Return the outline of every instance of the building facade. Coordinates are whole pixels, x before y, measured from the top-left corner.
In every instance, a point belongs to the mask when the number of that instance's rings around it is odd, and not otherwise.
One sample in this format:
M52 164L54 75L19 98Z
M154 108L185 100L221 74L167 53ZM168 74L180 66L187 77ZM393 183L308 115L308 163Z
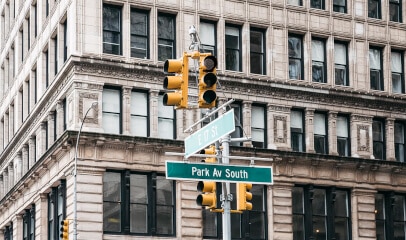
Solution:
M21 239L59 239L61 219L70 219L69 239L102 239L109 240L144 239L222 239L222 213L209 212L196 204L197 182L165 179L165 160L183 160L178 156L167 156L166 152L184 153L184 140L190 133L183 131L204 116L208 110L197 108L197 89L195 63L191 60L189 68L189 109L177 109L163 105L164 60L180 58L184 52L192 52L189 26L195 26L201 43L200 50L217 56L217 107L234 98L231 107L235 110L236 129L231 138L252 137L250 142L231 142L230 155L263 158L273 161L254 161L255 166L273 166L274 185L253 185L253 210L231 215L231 239L345 239L379 240L406 239L406 196L405 159L406 103L405 98L406 2L402 0L269 0L196 0L0 0L0 240ZM245 160L232 159L230 164L249 165ZM188 161L201 162L199 157L191 157ZM235 194L235 184L231 184L231 192Z

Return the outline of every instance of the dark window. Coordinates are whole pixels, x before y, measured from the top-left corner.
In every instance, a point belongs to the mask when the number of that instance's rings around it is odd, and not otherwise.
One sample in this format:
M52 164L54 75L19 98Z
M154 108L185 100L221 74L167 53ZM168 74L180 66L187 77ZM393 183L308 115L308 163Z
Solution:
M67 128L68 113L67 104L66 98L64 98L62 103L63 105L63 115L64 113L63 120L63 130L66 130Z
M65 22L63 24L63 47L64 45L63 58L64 62L66 62L67 58L67 52L68 44L67 37L68 39L67 33L68 35L67 26L67 20L65 20Z
M325 9L325 1L323 0L310 0L310 7L312 8L321 9Z
M338 42L334 42L334 49L335 69L335 84L338 85L342 85L347 86L349 85L348 76L348 65L347 44Z
M33 10L34 18L33 16L34 22L34 37L37 37L37 29L38 21L37 10L37 6L36 2L33 6Z
M57 112L56 110L52 112L53 117L54 121L53 130L53 137L54 135L53 141L55 142L57 138L57 129L58 121L57 116Z
M235 131L231 133L231 138L242 138L243 136L243 125L242 108L241 103L237 102L238 103L234 102L231 106L234 110L235 129ZM242 145L241 142L231 142L230 145L233 146L240 146Z
M384 160L386 155L385 150L385 127L384 120L380 119L374 119L373 122L372 126L373 134L373 154L375 158L376 159L380 159Z
M23 240L35 240L35 205L32 205L30 209L26 209L23 215Z
M395 150L395 155L396 161L403 162L405 162L405 123L403 122L395 122L394 134Z
M369 51L370 69L370 86L372 90L384 90L383 72L382 61L382 50L379 48L375 48L371 47Z
M337 135L337 151L340 157L341 156L349 156L350 154L350 139L349 135L350 131L349 124L349 118L346 116L339 115L337 118L337 125L336 123L337 129L336 127Z
M350 200L349 191L333 187L327 188L315 187L311 185L309 186L297 186L293 188L292 195L293 229L293 239L299 239L308 240L312 239L341 240L347 240L351 239L350 206Z
M45 83L46 89L49 85L49 55L48 50L44 53L45 55Z
M328 147L327 149L328 144L327 125L326 114L322 113L315 113L314 116L314 149L316 153L327 154L328 152Z
M258 29L253 29L253 27L250 31L250 63L251 73L266 75L266 65L265 44L265 31Z
M49 13L49 0L46 0L46 12L45 10L46 14L46 17L48 17Z
M241 52L241 29L239 26L231 25L226 25L225 32L226 64L226 70L239 71L241 71L241 57L242 59Z
M121 24L122 22L121 11L121 7L117 6L104 4L103 7L103 52L106 53L120 55L122 54L122 50L121 44L122 40L121 33L122 28Z
M33 78L34 84L33 82L34 88L34 103L37 103L38 101L37 90L38 92L38 82L37 69L34 69L33 72Z
M302 0L287 0L287 4L295 5L300 6L302 6L303 5Z
M303 55L302 48L302 38L301 36L293 35L289 35L288 40L289 62L289 79L296 79L300 80L303 79L303 62L302 53Z
M346 13L347 12L347 8L346 4L347 0L333 0L333 11L336 12Z
M406 237L405 228L406 224L405 213L406 212L405 205L405 195L392 192L380 192L375 195L375 211L376 233L376 240L382 240L405 239Z
M5 227L4 234L4 240L13 240L13 224L11 221L10 225Z
M176 26L175 22L176 16L172 15L160 13L158 15L158 60L160 61L164 61L168 59L172 59L175 58L176 54L176 30L175 26Z
M55 76L58 72L58 39L57 35L53 38L54 54L54 74Z
M121 90L116 88L104 87L103 91L102 102L102 110L103 128L106 133L120 134L122 130L121 121L122 116L121 115Z
M267 133L266 121L267 117L266 116L266 108L265 106L257 105L253 105L251 111L251 127L252 143L253 147L260 148L266 148L267 146L266 135L267 137L266 131ZM280 130L283 131L283 129L277 129L278 132ZM278 127L280 126L276 126L274 127Z
M133 8L131 10L131 57L143 58L145 59L149 58L149 12Z
M51 189L51 191L48 195L48 240L60 240L60 223L66 216L66 181L62 179L60 185Z
M200 23L199 30L199 36L201 44L200 48L200 52L207 53L212 53L215 57L216 53L216 36L217 38L216 24L215 22L207 21L203 21L203 19Z
M291 147L293 151L296 151L301 152L305 151L305 139L304 134L305 136L304 127L304 114L302 110L292 110L290 116L290 120L291 140Z
M103 181L103 229L105 233L133 234L155 236L175 236L176 227L175 204L175 186L174 181L165 179L165 176L161 176L154 173L134 173L129 171L113 172L108 171L104 174Z
M326 58L325 41L320 39L312 39L312 78L313 82L327 83L326 70Z
M149 105L148 92L137 91L133 91L131 97L131 131L132 135L137 136L141 136L145 137L149 136Z
M381 6L380 1L382 0L368 0L368 17L370 18L374 18L381 19Z
M391 62L392 82L392 89L393 93L405 93L404 78L403 67L404 69L404 63L403 52L392 51L391 54Z
M389 17L390 21L397 22L402 22L402 1L400 0L389 0Z
M267 239L267 225L266 188L262 185L253 185L251 192L253 196L252 201L253 209L249 211L245 211L241 214L231 214L231 239ZM203 219L203 237L206 239L222 239L222 213L211 212L203 207L202 211ZM235 184L230 184L231 193L234 197L236 192ZM231 203L231 208L236 209L235 205L236 197L234 199ZM219 188L216 192L221 195L221 184L218 184Z

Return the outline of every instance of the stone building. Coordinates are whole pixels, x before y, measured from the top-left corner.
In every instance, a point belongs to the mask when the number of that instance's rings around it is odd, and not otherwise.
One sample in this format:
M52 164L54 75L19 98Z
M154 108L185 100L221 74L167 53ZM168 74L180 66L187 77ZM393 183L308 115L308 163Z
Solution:
M406 5L405 0L269 0L126 0L0 0L0 239L59 239L61 219L69 219L70 239L222 239L222 213L209 212L196 204L196 182L165 179L165 160L183 160L165 152L184 152L185 129L203 117L207 109L196 108L197 97L194 64L190 64L190 109L176 109L162 104L164 74L162 69L165 59L177 59L190 50L191 41L189 27L194 25L199 33L201 51L214 53L218 61L217 106L232 98L237 128L232 137L253 137L251 142L232 142L231 155L272 159L274 161L255 161L255 166L272 166L274 171L274 185L253 185L253 210L231 216L232 239L405 239L405 214L406 180L404 176L406 113L405 91ZM230 160L231 164L250 165L245 160ZM190 161L200 162L200 158L192 157Z

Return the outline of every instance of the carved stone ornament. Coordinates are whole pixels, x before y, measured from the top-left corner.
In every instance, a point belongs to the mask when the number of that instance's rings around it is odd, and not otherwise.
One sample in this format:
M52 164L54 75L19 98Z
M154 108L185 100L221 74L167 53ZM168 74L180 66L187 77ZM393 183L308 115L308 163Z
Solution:
M287 117L285 116L274 116L274 142L277 143L286 143L287 141L287 129L286 125L287 121Z
M87 112L87 109L84 109L84 100L87 99L93 102L98 102L98 93L80 93L79 96L79 116L85 117L84 116L86 110ZM98 104L94 109L94 114L95 115L86 117L85 122L88 123L98 124Z
M369 126L367 125L358 125L357 128L357 146L358 146L357 150L360 151L366 151L366 152L370 151L369 140Z

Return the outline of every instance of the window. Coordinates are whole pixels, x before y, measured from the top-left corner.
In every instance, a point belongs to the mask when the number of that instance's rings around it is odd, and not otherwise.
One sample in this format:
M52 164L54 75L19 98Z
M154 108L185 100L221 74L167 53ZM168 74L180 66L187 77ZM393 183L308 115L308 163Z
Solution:
M368 0L368 17L370 18L374 18L381 19L381 8L380 1L382 0Z
M380 159L384 160L386 155L385 152L385 136L384 132L385 128L384 125L384 121L381 119L374 119L373 122L372 126L373 134L373 154L375 158L376 159Z
M305 240L316 239L334 240L333 239L347 240L351 239L350 212L351 212L349 191L342 189L338 189L334 187L325 188L310 186L297 186L293 188L292 195L293 230L293 239L301 239Z
M346 3L347 0L333 0L333 11L336 12L345 13L347 12L347 8Z
M201 45L200 52L207 53L212 53L215 57L216 53L216 36L217 38L216 31L216 24L213 22L207 21L203 21L203 19L200 23L199 30L199 36L201 43Z
M327 132L326 121L326 114L322 113L315 113L314 116L314 149L316 153L327 154L328 152L327 146L328 146Z
M395 122L394 131L395 152L395 157L396 161L403 162L405 162L405 123L401 122Z
M326 67L325 46L325 42L324 40L316 39L312 39L312 76L313 82L327 83L326 82L326 78L327 80L326 73Z
M250 65L251 73L266 75L266 68L265 47L265 34L263 30L251 28L250 33Z
M301 80L303 75L303 69L302 48L302 38L301 36L293 35L289 35L288 38L289 63L289 79L296 79Z
M148 59L149 57L149 12L133 8L131 10L131 57L134 57Z
M312 8L321 9L325 9L325 4L324 0L310 0L310 7Z
M304 114L302 110L292 110L290 115L290 119L291 139L291 147L293 151L296 151L301 152L305 151L305 144L304 139L305 141L304 133L305 135L304 128Z
M4 234L4 240L13 240L13 224L11 221L10 225L5 227Z
M175 121L175 111L173 107L171 106L167 106L163 105L163 95L161 94L159 95L158 108L158 134L160 138L169 139L175 139L176 137L175 130L176 132Z
M33 204L30 209L26 209L23 215L23 240L35 240L35 205Z
M235 102L230 106L234 109L235 131L230 134L231 136L231 138L242 138L243 136L243 125L242 110L241 103ZM233 146L241 146L241 142L231 142L230 145Z
M335 84L338 85L342 85L347 86L349 85L348 78L348 66L347 49L347 45L344 43L335 42L334 45L334 49L335 69Z
M56 34L52 41L53 47L54 47L53 51L54 59L54 76L56 76L58 72L58 37Z
M253 184L251 192L253 196L252 201L253 209L249 211L245 211L241 214L231 214L231 239L267 239L267 225L266 188L262 185L257 185ZM222 239L222 213L216 213L202 208L203 224L203 238L209 238ZM230 190L232 195L235 196L236 191L235 184L230 184ZM234 199L231 203L231 208L235 210L236 197ZM221 184L217 184L218 188L216 193L221 194Z
M371 89L376 90L384 90L383 74L382 67L382 50L378 48L373 48L371 47L369 51L370 69L370 85Z
M402 4L401 6L402 1L400 0L389 0L389 17L390 21L397 22L402 22Z
M104 173L103 180L103 229L105 233L137 234L141 235L164 236L175 236L176 225L175 206L175 181L167 180L164 176L158 175L154 172L150 173L135 173L128 171L117 172L109 171Z
M287 4L301 6L303 5L302 0L287 0Z
M121 45L122 40L121 33L122 29L121 22L122 22L121 15L121 7L112 5L104 4L103 7L103 53L107 53L111 54L120 55L122 54L122 49Z
M133 91L131 97L131 134L135 136L140 136L145 137L149 136L149 127L148 111L149 107L148 100L148 93L146 92Z
M66 181L62 179L60 185L57 187L53 187L48 195L48 240L60 240L60 223L66 216Z
M49 54L47 49L44 53L45 69L45 87L48 88L49 84Z
M337 118L337 129L336 127L337 135L337 151L340 157L341 156L348 156L351 154L349 153L350 147L349 128L349 118L346 116L339 115Z
M63 24L62 23L63 31L63 59L65 63L67 59L67 55L68 51L67 52L68 46L68 39L67 18Z
M392 81L392 89L393 93L405 93L404 78L403 69L404 63L403 54L400 52L392 51L391 54L391 61Z
M176 16L167 14L159 13L158 16L158 60L160 61L164 61L167 59L171 59L175 58L176 54L176 40L175 17Z
M375 195L375 211L376 233L376 240L405 239L406 235L405 230L406 221L404 212L406 212L405 205L405 195L392 192L380 192Z
M240 27L239 27L232 25L226 25L225 29L225 33L226 63L226 70L239 71L241 71L241 57L242 59L240 48L241 50L241 34Z
M260 148L266 148L267 145L266 140L266 135L267 137L266 130L266 107L258 105L253 105L251 111L251 125L252 143L253 147Z
M103 128L106 133L121 134L121 90L117 89L105 87L103 90L102 110L103 114L102 116L103 120Z

